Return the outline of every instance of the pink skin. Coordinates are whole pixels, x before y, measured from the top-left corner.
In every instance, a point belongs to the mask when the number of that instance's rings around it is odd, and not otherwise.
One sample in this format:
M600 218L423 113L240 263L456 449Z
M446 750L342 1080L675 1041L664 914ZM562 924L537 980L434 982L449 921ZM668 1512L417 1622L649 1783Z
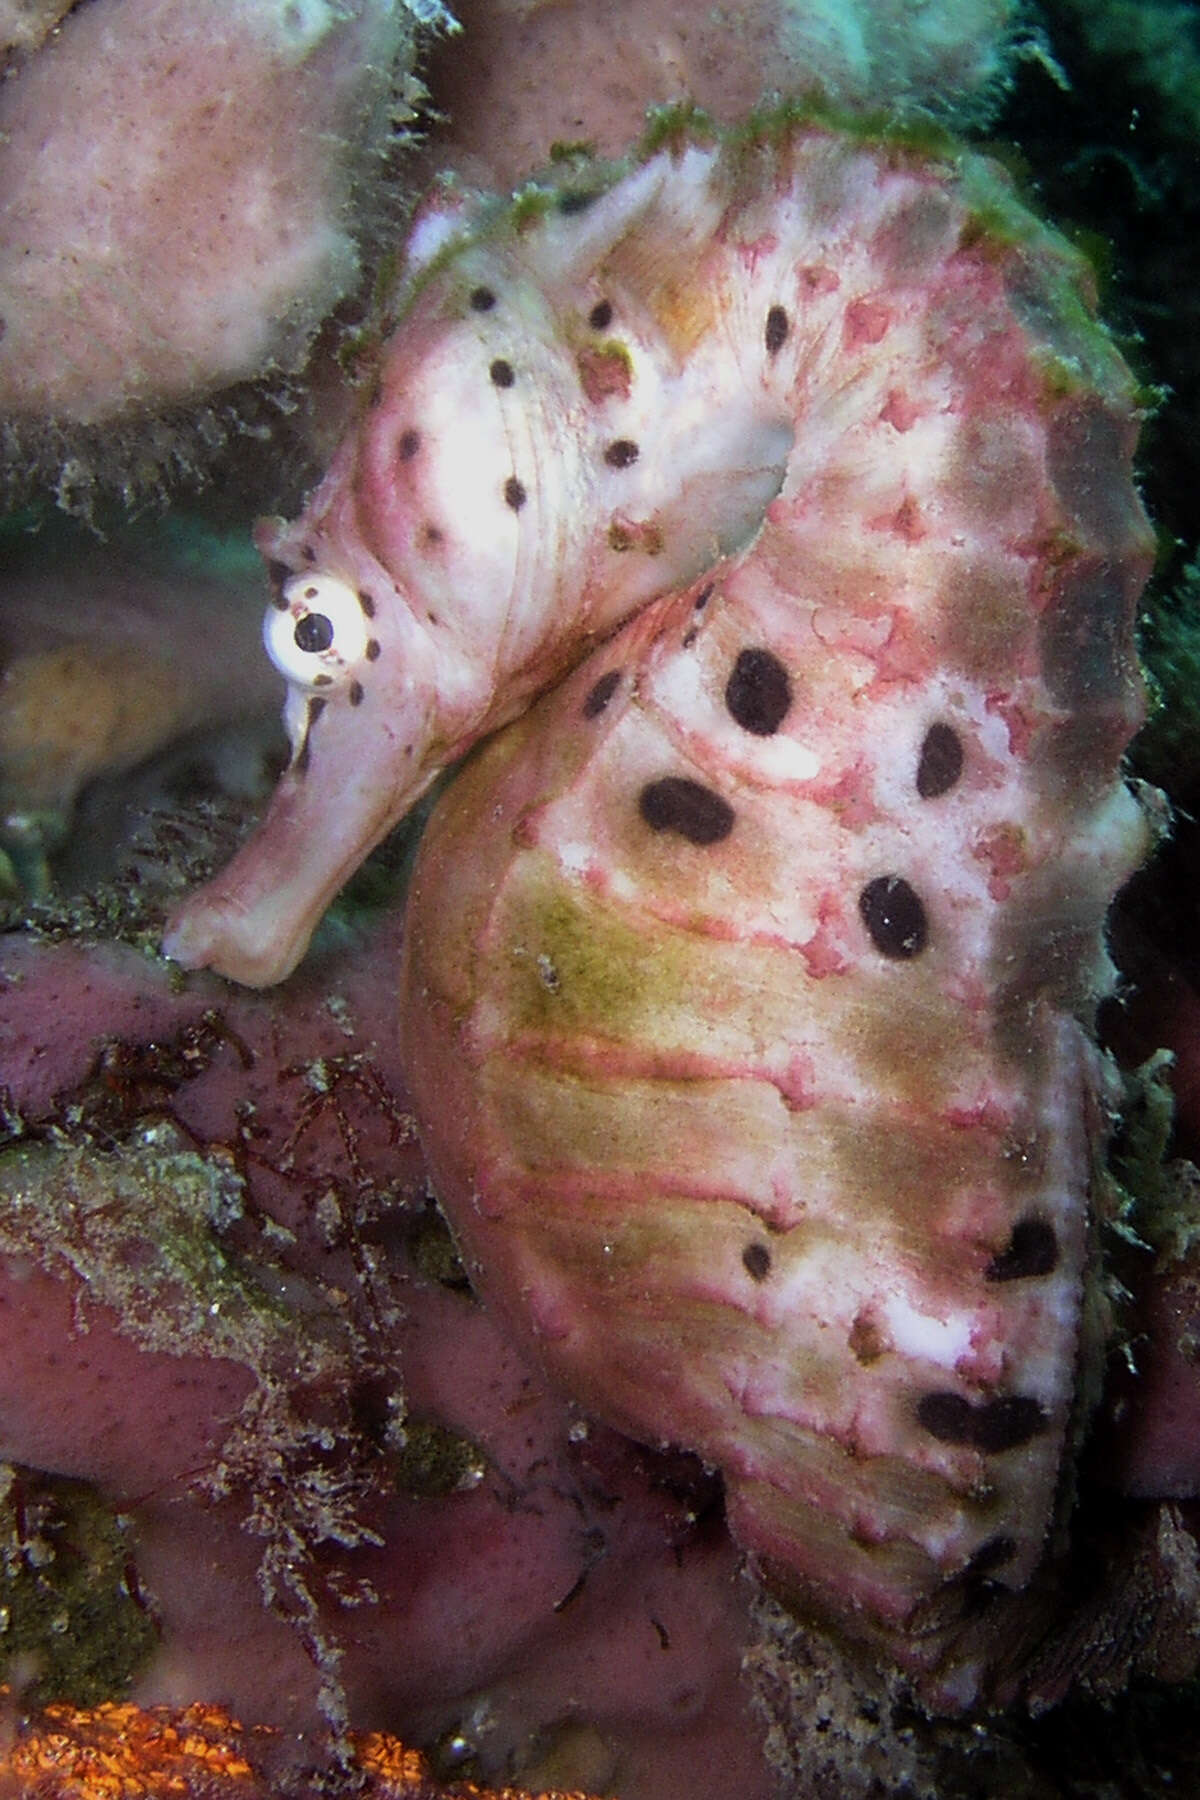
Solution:
M616 554L610 546L613 471L602 453L617 427L581 385L569 322L579 319L579 280L653 208L672 209L678 168L664 155L620 184L571 224L569 295L557 293L554 225L534 247L551 275L488 243L487 228L430 274L425 266L464 225L464 197L434 195L414 225L396 308L401 322L381 348L377 378L358 419L299 522L263 526L258 543L273 568L280 612L303 613L306 585L316 583L315 613L332 587L347 612L346 649L306 661L284 637L274 651L290 683L286 716L294 757L261 828L226 870L190 899L173 919L164 942L166 953L189 968L209 966L249 986L268 986L292 971L331 895L443 769L556 682L588 648L649 598L697 574L724 547L746 541L779 485L792 430L774 394L746 408L737 370L697 355L688 375L702 393L731 384L733 422L699 441L666 501L651 458L621 476L620 515L643 523L654 553ZM512 356L521 376L506 383L491 371ZM481 308L471 295L504 293ZM654 390L641 403L657 417Z

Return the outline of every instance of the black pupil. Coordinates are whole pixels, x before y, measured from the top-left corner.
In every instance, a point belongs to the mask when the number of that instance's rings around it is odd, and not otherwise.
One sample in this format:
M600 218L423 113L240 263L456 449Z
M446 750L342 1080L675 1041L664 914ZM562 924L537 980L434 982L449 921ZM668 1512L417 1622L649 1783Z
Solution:
M328 616L313 612L306 614L297 620L294 630L294 641L300 650L307 653L319 653L328 649L332 643L334 635L333 625Z

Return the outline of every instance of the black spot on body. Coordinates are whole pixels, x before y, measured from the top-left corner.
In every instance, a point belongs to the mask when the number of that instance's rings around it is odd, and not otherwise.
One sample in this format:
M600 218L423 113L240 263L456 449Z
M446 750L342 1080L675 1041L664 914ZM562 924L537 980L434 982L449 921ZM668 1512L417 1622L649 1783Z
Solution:
M613 309L611 303L603 299L594 306L589 314L589 324L594 330L601 331L607 329L613 318Z
M599 678L589 692L583 704L582 715L585 719L595 718L605 710L620 684L622 677L620 669L611 669Z
M733 829L735 814L728 802L712 790L688 778L672 776L647 784L639 796L639 809L644 822L657 832L672 831L697 846L708 846L723 840Z
M973 1447L986 1454L996 1454L1021 1446L1043 1431L1048 1423L1047 1416L1039 1401L1029 1396L1007 1396L977 1404L955 1392L935 1392L921 1397L916 1410L919 1424L939 1442Z
M715 591L715 584L709 583L698 593L693 606L697 612L703 611Z
M1044 1276L1053 1272L1058 1262L1058 1245L1054 1227L1048 1220L1038 1216L1029 1216L1016 1221L1008 1245L990 1260L985 1273L988 1281L998 1282Z
M479 285L472 290L469 297L469 303L472 309L478 312L490 311L496 305L496 297L494 293L488 286Z
M746 1246L742 1255L742 1262L747 1272L755 1282L762 1282L770 1272L772 1259L769 1249L765 1244L755 1241Z
M333 641L334 633L332 623L326 615L314 612L305 615L298 619L294 628L294 640L298 648L307 653L319 653L329 648Z
M348 691L349 703L353 706L358 706L362 702L364 691L361 683L356 680L351 682Z
M790 325L786 311L781 305L772 305L767 312L764 333L764 341L767 352L772 357L778 354L789 336Z
M368 661L373 661L377 660L381 653L381 646L377 640L369 639L365 647L365 656Z
M504 489L504 498L507 505L514 511L519 511L525 504L527 497L526 490L518 478L512 476L506 481Z
M960 778L963 765L963 751L960 738L953 728L941 721L930 726L922 742L916 778L917 793L923 799L936 798L952 789Z
M413 459L419 450L421 441L419 431L412 427L404 429L397 442L397 450L398 460L405 462Z
M910 884L898 875L879 876L865 885L859 896L859 913L875 947L883 956L901 960L915 957L924 950L928 937L927 919L922 903Z
M954 1444L969 1444L973 1442L974 1410L970 1402L964 1396L951 1392L934 1392L921 1397L916 1410L919 1423L929 1434L940 1442Z
M975 1441L979 1449L987 1453L998 1453L1023 1445L1045 1429L1048 1421L1044 1409L1036 1399L1026 1396L1010 1396L988 1402L976 1410Z
M515 379L514 371L511 365L506 359L498 358L491 363L489 371L490 378L493 384L500 388L508 388L514 385Z
M637 444L629 439L618 439L607 445L604 452L604 460L610 466L617 469L622 469L630 466L637 461L639 453Z
M767 737L777 732L791 706L792 694L790 678L784 665L774 653L764 648L747 648L740 652L725 688L725 705L737 724L753 735Z
M367 591L359 590L358 597L361 609L365 617L369 619L375 616L376 607L374 599Z

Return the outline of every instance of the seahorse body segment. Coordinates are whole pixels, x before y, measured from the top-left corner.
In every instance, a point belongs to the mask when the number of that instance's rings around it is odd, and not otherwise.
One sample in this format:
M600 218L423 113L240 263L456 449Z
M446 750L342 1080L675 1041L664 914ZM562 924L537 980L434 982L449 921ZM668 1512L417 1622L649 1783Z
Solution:
M558 187L487 207L446 194L418 221L361 421L299 524L268 534L278 573L275 650L292 679L293 761L262 839L190 907L172 940L179 955L261 981L289 968L332 887L449 758L516 717L462 772L433 817L412 896L400 1006L410 1074L439 1191L483 1292L581 1404L640 1438L690 1446L723 1471L733 1529L774 1580L841 1629L879 1644L957 1705L983 1690L982 1667L946 1658L958 1615L984 1593L1024 1587L1042 1555L1072 1425L1089 1259L1089 1182L1104 1136L1104 1068L1093 1041L1094 1006L1114 980L1102 937L1110 897L1144 854L1148 834L1119 766L1143 703L1131 632L1152 542L1130 473L1139 403L1131 375L1095 318L1083 259L1019 205L996 166L974 155L837 129L811 118L762 123L719 140L682 128L623 174L576 165Z

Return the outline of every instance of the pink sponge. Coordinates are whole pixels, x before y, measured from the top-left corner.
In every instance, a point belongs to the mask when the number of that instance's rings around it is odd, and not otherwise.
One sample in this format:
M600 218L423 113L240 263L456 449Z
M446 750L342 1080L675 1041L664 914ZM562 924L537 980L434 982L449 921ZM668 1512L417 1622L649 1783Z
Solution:
M392 124L393 71L411 61L412 14L388 0L99 0L75 11L0 95L0 411L23 420L88 426L132 412L167 408L270 370L297 367L319 322L357 278L355 183L386 143Z

